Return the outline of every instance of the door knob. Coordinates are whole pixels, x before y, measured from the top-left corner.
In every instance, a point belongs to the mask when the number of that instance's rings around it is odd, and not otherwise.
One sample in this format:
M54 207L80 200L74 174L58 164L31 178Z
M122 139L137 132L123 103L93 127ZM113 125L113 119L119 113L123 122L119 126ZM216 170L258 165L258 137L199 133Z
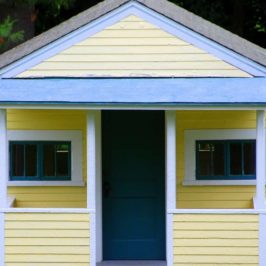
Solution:
M103 186L103 191L104 197L109 197L111 190L111 185L108 181L104 181Z

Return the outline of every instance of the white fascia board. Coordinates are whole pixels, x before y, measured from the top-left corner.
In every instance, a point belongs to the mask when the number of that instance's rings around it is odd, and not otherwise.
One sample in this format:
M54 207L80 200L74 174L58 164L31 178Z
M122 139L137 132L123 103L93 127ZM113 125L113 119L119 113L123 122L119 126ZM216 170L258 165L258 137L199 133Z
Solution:
M243 56L219 44L170 19L139 3L133 2L129 2L101 17L59 39L32 53L4 68L0 72L0 77L5 78L12 78L27 70L47 59L76 44L114 24L126 17L130 15L136 15L153 24L173 35L200 48L238 68L254 76L266 77L266 68Z

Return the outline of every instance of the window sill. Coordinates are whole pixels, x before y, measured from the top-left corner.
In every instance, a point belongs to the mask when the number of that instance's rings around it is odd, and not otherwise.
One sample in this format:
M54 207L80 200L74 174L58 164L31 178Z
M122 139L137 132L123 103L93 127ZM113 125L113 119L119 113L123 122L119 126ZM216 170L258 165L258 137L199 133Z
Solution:
M84 181L8 181L7 185L11 187L12 185L12 187L19 186L17 187L30 186L51 186L49 187L56 186L83 186L85 185Z
M256 185L256 180L184 180L182 184L184 185L182 186L252 186Z

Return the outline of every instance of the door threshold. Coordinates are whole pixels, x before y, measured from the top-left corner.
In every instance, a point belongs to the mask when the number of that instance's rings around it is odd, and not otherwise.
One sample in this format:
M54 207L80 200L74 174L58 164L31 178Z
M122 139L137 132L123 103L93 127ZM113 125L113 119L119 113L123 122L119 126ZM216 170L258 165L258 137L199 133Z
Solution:
M114 261L105 261L98 263L97 262L97 266L165 266L167 265L166 261L161 261L155 260L157 261L143 260L122 260L116 261L112 260Z

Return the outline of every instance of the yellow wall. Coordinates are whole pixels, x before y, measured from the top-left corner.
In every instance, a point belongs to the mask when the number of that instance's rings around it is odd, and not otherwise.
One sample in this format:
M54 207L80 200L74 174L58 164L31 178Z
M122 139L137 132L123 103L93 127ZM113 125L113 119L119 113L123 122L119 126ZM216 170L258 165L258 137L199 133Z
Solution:
M86 115L85 111L46 110L9 110L7 116L8 129L13 130L81 130L83 133L83 172L84 180L86 180L86 149L85 151L86 143L85 133L86 129L85 126L86 124L85 119ZM76 208L81 208L86 207L86 186L82 187L8 187L8 194L16 196L16 207L47 207Z
M18 77L69 76L75 77L82 76L155 76L165 76L186 77L190 76L201 77L211 76L218 77L249 77L250 75L240 70L210 54L168 33L136 16L130 16L85 40L72 46L53 57L18 75Z
M258 222L258 215L225 215L203 214L175 214L173 226L174 234L174 265L182 266L183 265L190 266L222 265L220 266L231 265L240 265L253 266L258 265Z
M31 266L49 265L54 266L67 265L72 266L81 265L89 265L90 258L89 251L90 251L89 244L90 233L89 230L89 214L71 214L55 213L51 214L47 213L10 213L5 215L5 266Z
M193 186L183 186L182 183L185 173L184 166L184 130L215 129L248 129L256 127L256 114L252 111L176 111L177 119L176 121L177 125L177 208L253 208L253 198L255 190L253 186L199 186L201 187Z

